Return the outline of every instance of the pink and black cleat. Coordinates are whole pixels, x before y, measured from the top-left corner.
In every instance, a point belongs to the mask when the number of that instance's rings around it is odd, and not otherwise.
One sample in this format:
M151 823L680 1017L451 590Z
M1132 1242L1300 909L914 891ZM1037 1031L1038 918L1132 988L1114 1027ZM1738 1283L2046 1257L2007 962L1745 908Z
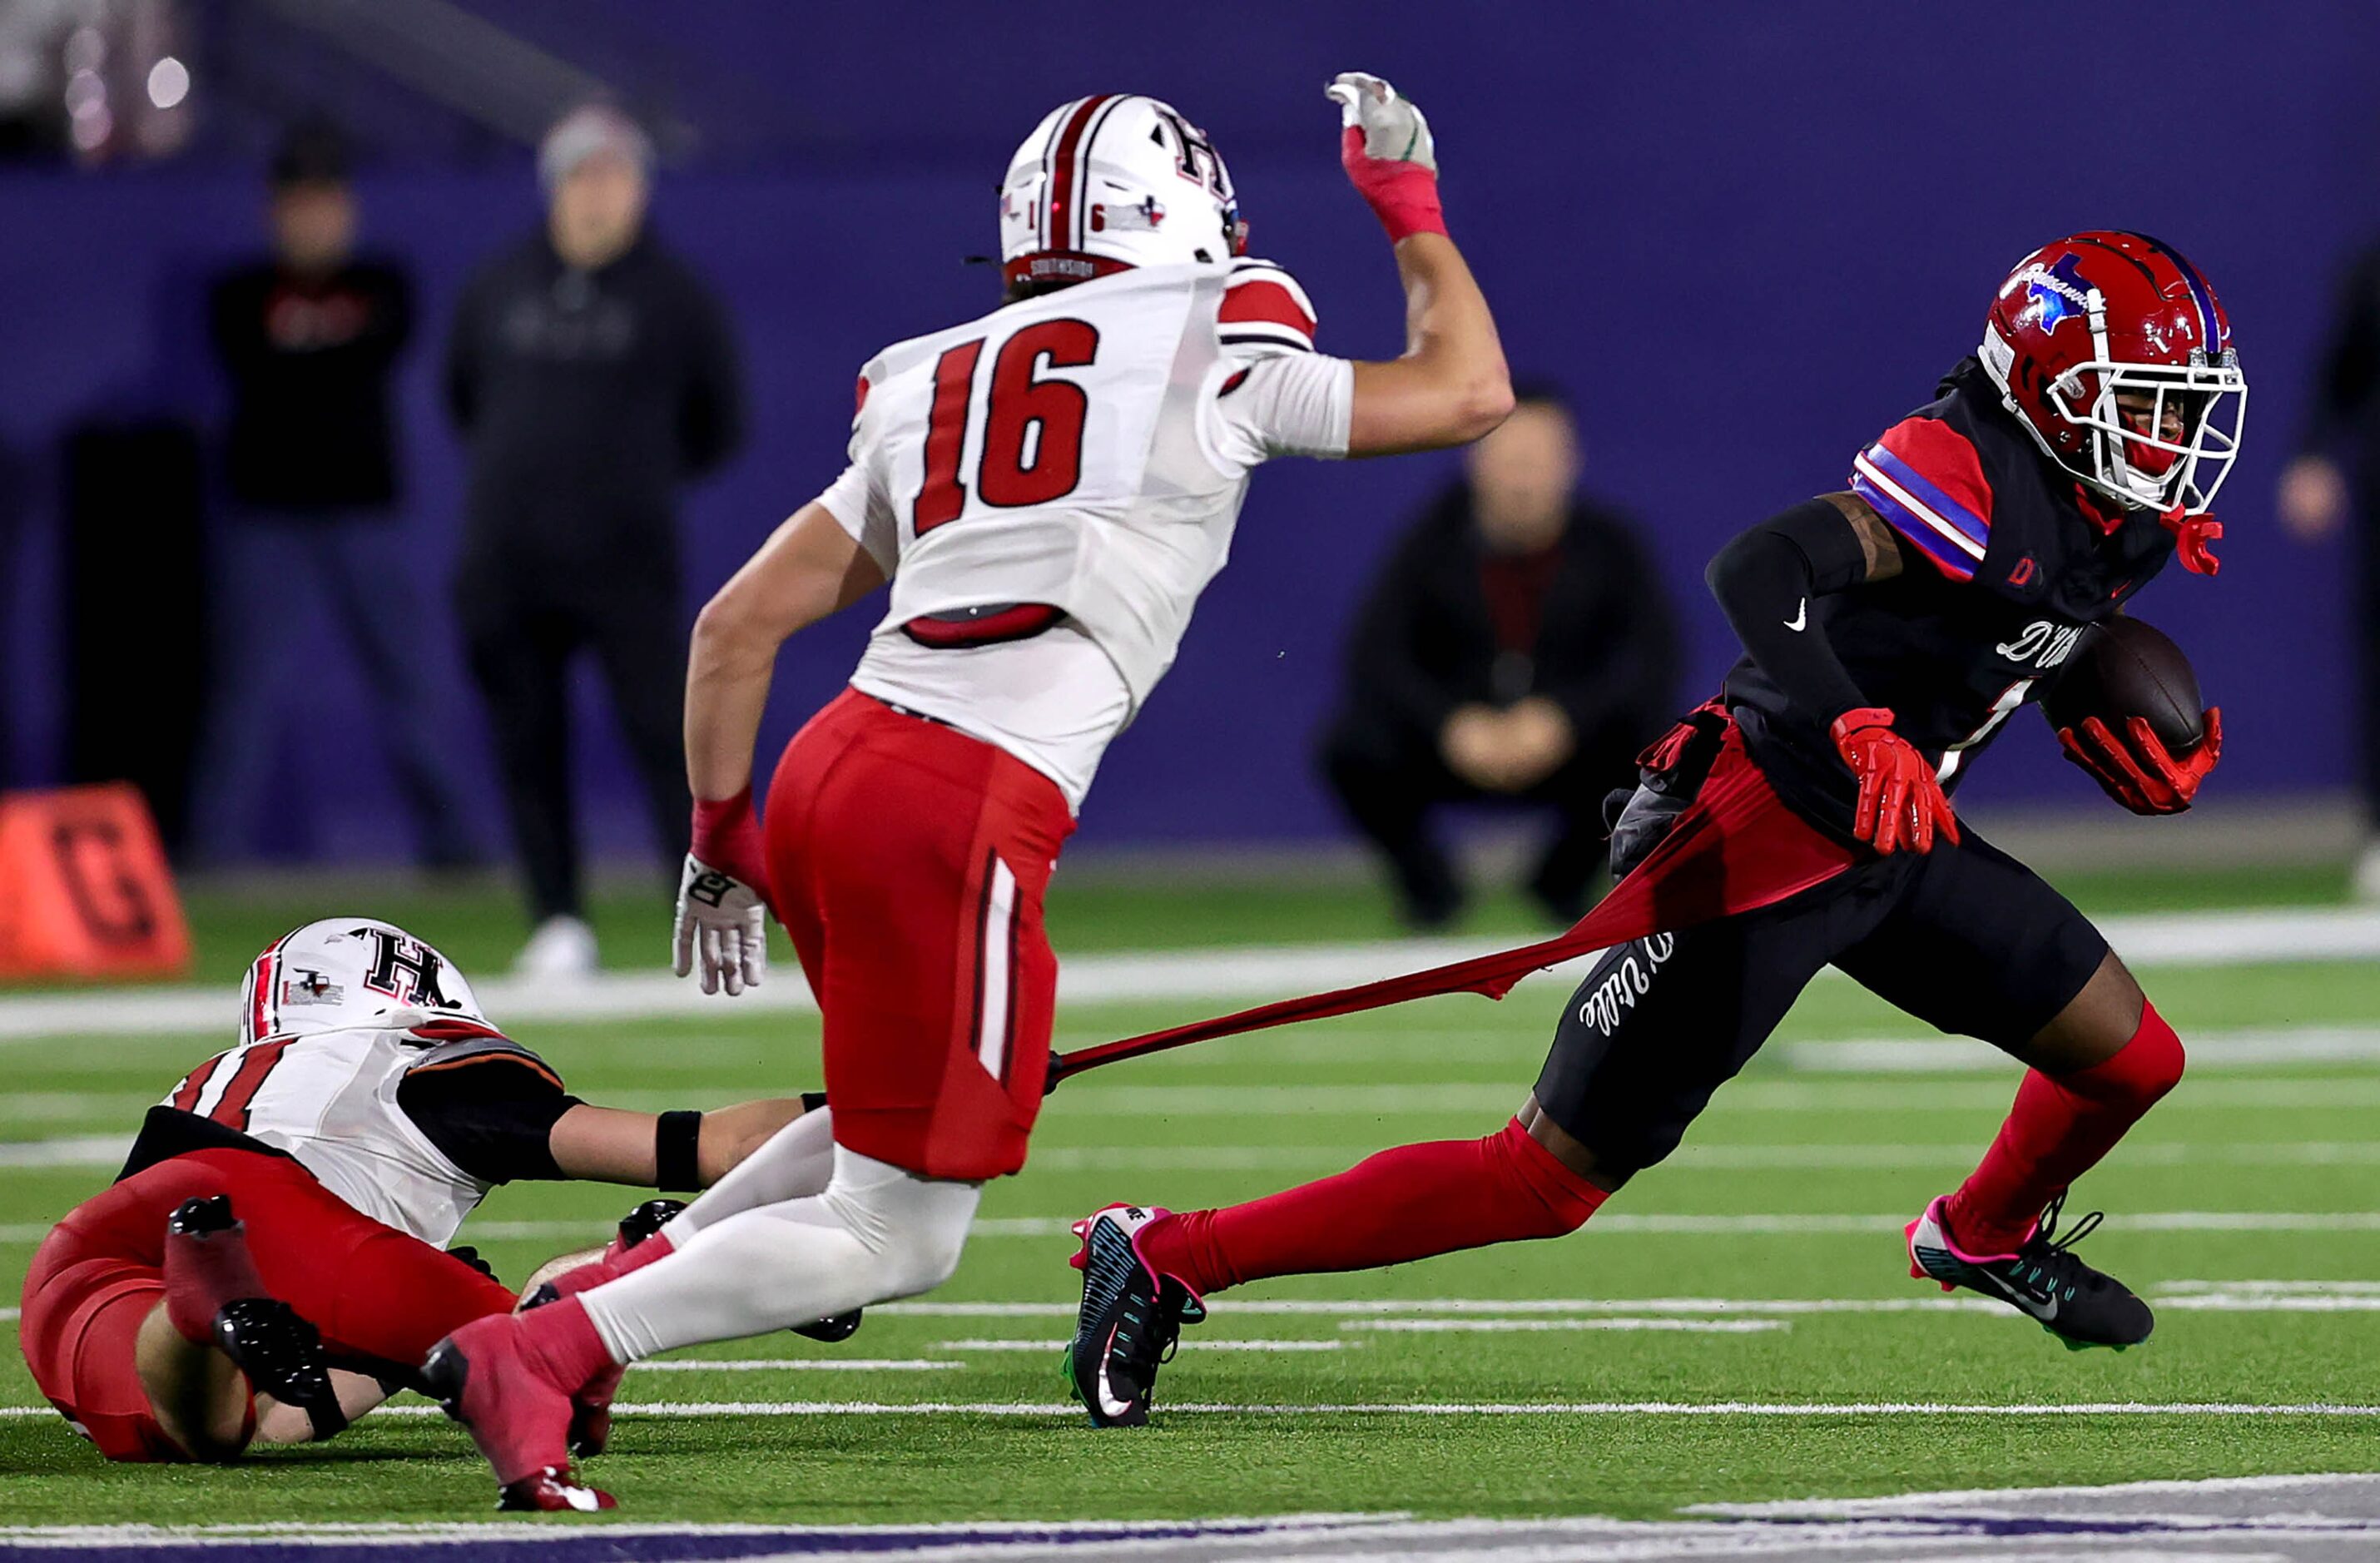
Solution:
M1073 1226L1083 1246L1069 1263L1084 1274L1084 1292L1075 1333L1065 1356L1065 1375L1075 1398L1084 1404L1095 1427L1139 1426L1147 1424L1159 1368L1171 1358L1183 1327L1205 1321L1204 1302L1173 1276L1160 1276L1147 1261L1138 1245L1138 1231L1170 1211L1115 1204Z
M2013 1253L1992 1255L1966 1253L1951 1238L1944 1213L1945 1197L1937 1197L1905 1230L1912 1278L1936 1280L1946 1293L1962 1287L2022 1311L2073 1351L2103 1346L2120 1351L2145 1341L2154 1330L2153 1311L2123 1284L2083 1262L2071 1247L2101 1225L2103 1213L2092 1212L2062 1238L2056 1233L2064 1196L2052 1200L2022 1243Z

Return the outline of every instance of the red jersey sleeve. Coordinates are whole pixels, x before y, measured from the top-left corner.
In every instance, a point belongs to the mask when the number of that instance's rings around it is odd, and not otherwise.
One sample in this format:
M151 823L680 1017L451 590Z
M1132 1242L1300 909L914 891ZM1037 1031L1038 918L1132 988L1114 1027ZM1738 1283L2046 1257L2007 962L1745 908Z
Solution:
M1855 457L1852 478L1852 490L1949 576L1961 580L1972 579L1987 548L1994 498L1976 450L1967 438L1941 419L1915 417L1901 421Z

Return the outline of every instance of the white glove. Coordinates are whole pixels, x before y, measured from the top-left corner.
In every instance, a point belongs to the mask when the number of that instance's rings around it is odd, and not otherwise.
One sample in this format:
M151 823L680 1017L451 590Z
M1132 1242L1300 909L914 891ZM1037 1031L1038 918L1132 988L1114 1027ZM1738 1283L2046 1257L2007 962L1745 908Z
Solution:
M743 880L713 868L690 854L686 859L675 909L674 971L680 978L688 975L699 955L702 993L714 994L722 987L732 997L763 982L767 957L766 925L767 909L761 896Z
M1399 96L1391 85L1380 78L1361 72L1347 72L1338 75L1326 89L1326 95L1341 105L1342 127L1359 127L1364 135L1364 153L1371 159L1413 164L1434 175L1437 171L1433 136L1425 116L1414 103Z

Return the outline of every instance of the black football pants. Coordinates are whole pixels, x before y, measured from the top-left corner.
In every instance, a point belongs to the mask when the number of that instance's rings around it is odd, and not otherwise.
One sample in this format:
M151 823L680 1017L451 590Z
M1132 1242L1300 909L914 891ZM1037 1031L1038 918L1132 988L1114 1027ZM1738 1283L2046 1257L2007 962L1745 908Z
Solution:
M2011 1049L2023 1048L2082 991L2108 952L2105 938L2053 887L1962 823L1961 843L1938 842L1931 853L1867 860L1770 908L1621 945L1604 954L1569 1000L1535 1091L1539 1107L1593 1153L1599 1171L1623 1179L1667 1157L1716 1091L1757 1052L1807 984L1829 963L1919 1021Z
M581 864L570 771L569 673L580 651L591 653L606 685L650 813L655 842L673 875L689 842L691 804L685 778L682 717L687 651L686 627L675 581L624 581L607 594L563 600L511 573L483 567L468 571L458 582L457 598L470 669L482 695L533 919L583 915Z

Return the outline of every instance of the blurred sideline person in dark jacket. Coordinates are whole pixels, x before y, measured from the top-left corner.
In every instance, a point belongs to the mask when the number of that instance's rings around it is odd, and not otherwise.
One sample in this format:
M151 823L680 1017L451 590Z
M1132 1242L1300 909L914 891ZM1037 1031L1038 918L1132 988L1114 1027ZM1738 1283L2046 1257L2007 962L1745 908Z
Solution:
M2356 891L2365 901L2380 901L2380 247L2361 255L2350 272L2318 374L2300 453L2284 471L2278 497L2282 518L2292 534L2308 543L2326 539L2351 519L2354 528L2350 613L2357 649L2360 723L2356 779L2364 806L2367 841L2352 874Z
M596 106L567 115L545 137L538 167L550 205L545 224L488 262L469 284L452 326L445 373L448 406L470 455L465 539L456 590L470 666L485 699L536 929L516 965L525 975L560 976L592 970L598 951L584 914L578 842L570 785L567 670L578 652L591 652L606 680L646 795L657 846L674 866L686 849L689 811L679 734L687 645L673 496L678 483L718 467L741 441L741 388L728 320L709 289L645 229L651 144L629 118Z
M1604 869L1603 795L1633 781L1633 757L1669 719L1677 645L1670 600L1626 523L1576 498L1579 455L1572 416L1557 390L1522 386L1513 416L1467 454L1467 483L1444 494L1401 541L1362 606L1348 650L1346 693L1322 748L1324 771L1351 819L1388 857L1407 919L1417 927L1441 927L1460 910L1463 891L1426 818L1436 805L1497 798L1548 807L1558 817L1552 840L1527 885L1531 894L1565 924L1582 915Z
M210 337L232 392L223 480L230 506L212 536L210 697L197 767L193 845L202 861L249 856L273 778L283 766L284 726L325 697L295 647L310 599L325 602L355 655L378 709L374 722L410 817L418 858L430 867L455 867L475 858L447 770L451 756L425 703L419 672L415 544L397 510L401 486L390 405L390 377L410 331L410 284L398 265L355 256L358 212L341 136L320 121L294 128L270 168L271 254L220 276L210 289Z

